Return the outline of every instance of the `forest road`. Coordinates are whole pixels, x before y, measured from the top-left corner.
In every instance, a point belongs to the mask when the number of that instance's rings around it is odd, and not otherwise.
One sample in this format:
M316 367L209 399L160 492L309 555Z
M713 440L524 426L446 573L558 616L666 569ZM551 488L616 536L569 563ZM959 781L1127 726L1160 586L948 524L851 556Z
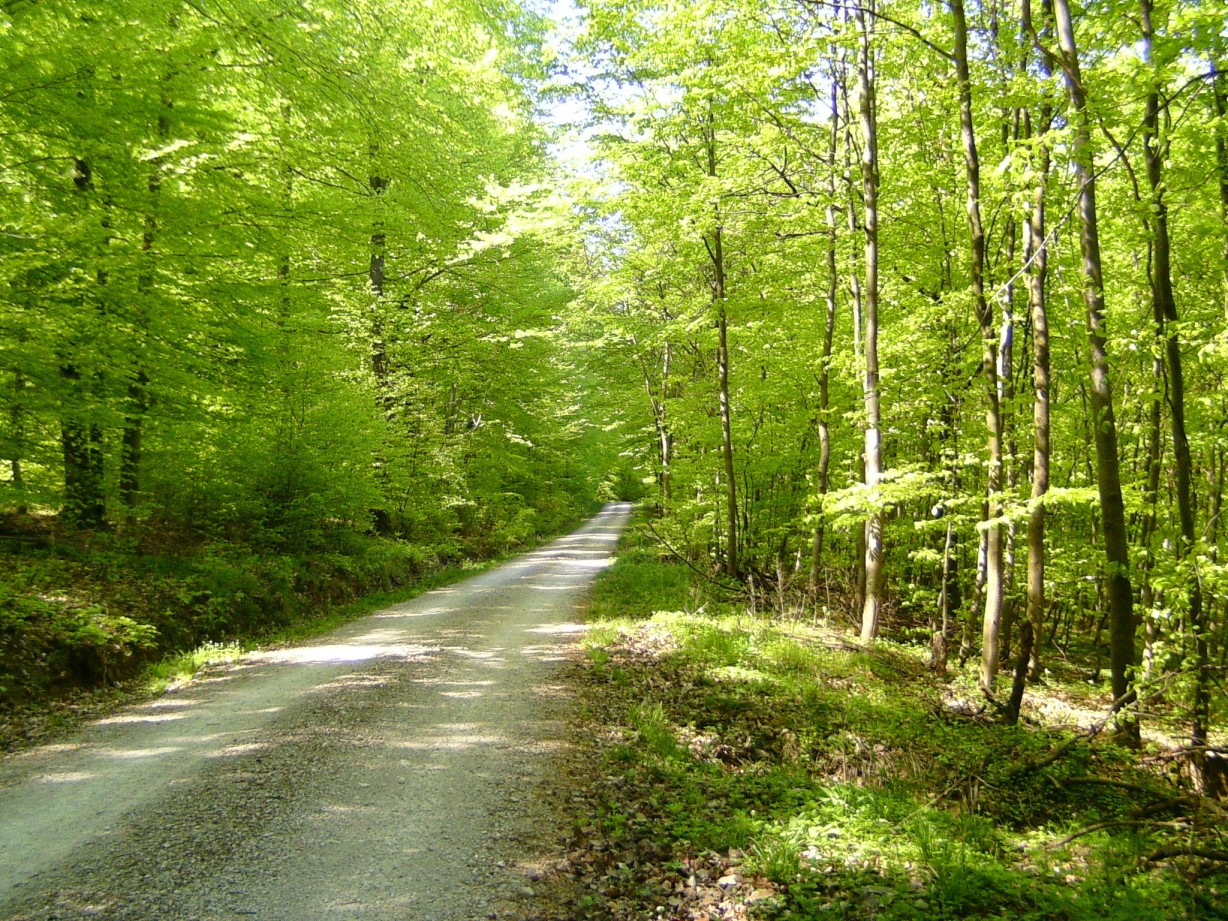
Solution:
M7 758L0 766L0 918L44 921L91 918L154 921L233 919L449 921L492 917L530 894L534 845L551 816L533 790L547 779L552 753L564 744L568 703L558 667L581 631L576 615L595 573L609 563L630 511L628 504L611 504L576 532L483 574L374 614L308 644L255 654L194 684L99 721L65 742Z

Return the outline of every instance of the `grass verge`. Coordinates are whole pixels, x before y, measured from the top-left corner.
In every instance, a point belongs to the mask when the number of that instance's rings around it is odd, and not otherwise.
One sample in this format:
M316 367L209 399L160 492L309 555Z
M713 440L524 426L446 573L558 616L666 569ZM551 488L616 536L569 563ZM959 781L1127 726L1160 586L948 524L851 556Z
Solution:
M569 916L591 918L764 919L1161 919L1228 918L1228 864L1205 856L1225 850L1223 804L1193 798L1133 753L1107 743L1086 743L1057 728L1006 726L980 712L927 670L917 651L885 642L866 652L839 632L811 624L764 620L708 601L701 612L685 609L701 591L680 568L635 549L599 578L591 604L595 617L581 674L584 727L573 841L562 866L575 882Z

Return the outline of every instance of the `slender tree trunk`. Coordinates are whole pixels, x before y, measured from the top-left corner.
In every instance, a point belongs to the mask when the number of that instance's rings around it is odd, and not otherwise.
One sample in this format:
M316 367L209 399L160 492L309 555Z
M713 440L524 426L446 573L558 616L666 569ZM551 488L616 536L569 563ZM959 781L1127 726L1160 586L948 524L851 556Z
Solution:
M879 182L872 24L875 3L871 0L868 10L859 9L855 14L860 36L859 77L859 111L862 135L862 177L865 275L863 295L864 317L864 369L863 390L865 414L865 481L872 494L876 491L882 472L881 416L878 350L879 317L878 186ZM884 513L880 510L871 512L867 520L865 558L866 583L861 626L861 642L869 645L877 637L884 580Z
M1171 276L1170 241L1163 172L1164 146L1160 137L1159 111L1160 107L1159 88L1153 81L1146 97L1143 138L1151 205L1154 248L1152 294L1157 331L1164 341L1168 380L1168 397L1175 469L1176 493L1181 534L1177 546L1178 560L1189 559L1196 544L1193 486L1193 467L1186 426L1183 364L1177 327L1178 317ZM1195 751L1192 760L1195 783L1201 788L1205 779L1205 748L1208 742L1210 695L1209 657L1200 578L1196 573L1188 582L1188 625L1193 641L1196 668L1191 729L1191 746ZM1154 33L1152 21L1152 0L1140 0L1140 20L1142 28L1145 60L1151 62Z
M825 298L825 325L820 362L818 430L820 449L817 477L818 494L821 498L828 492L831 451L830 420L830 370L838 296L837 258L838 222L836 207L837 184L835 166L838 149L839 123L839 91L837 80L833 78L830 95L831 127L829 135L829 200L826 213L828 240L826 256L827 268L827 284ZM822 523L815 526L812 537L812 554L809 583L811 597L818 599L824 539L824 529Z
M1212 102L1217 124L1215 135L1217 172L1221 209L1221 218L1225 227L1228 228L1228 74L1223 71L1220 57L1217 53L1211 63L1213 76L1212 87ZM1224 236L1222 254L1223 313L1228 320L1228 230Z
M939 603L939 622L931 625L931 640L930 665L931 669L941 674L946 672L949 657L949 645L950 625L954 611L958 606L958 582L955 576L955 544L953 523L948 519L944 538L940 576Z
M384 195L389 185L389 179L379 174L375 163L378 147L372 146L372 172L368 179L368 185L375 201L376 213L372 221L368 275L369 290L372 297L371 314L371 338L369 356L370 368L375 382L378 406L386 423L391 423L395 415L395 396L392 389L391 372L384 322L385 274L387 249L385 224L382 211ZM374 527L379 534L388 534L393 532L393 515L387 507L382 506L373 510ZM385 456L376 457L377 467L377 479L388 485L387 462Z
M382 400L384 411L390 410L388 393L390 367L381 309L385 291L386 233L382 214L374 218L370 240L370 255L368 275L369 288L374 299L370 361L372 371L380 388L384 393ZM387 178L373 174L369 179L369 186L377 202L381 202L389 183Z
M148 201L141 244L142 266L137 279L137 298L135 317L139 338L137 356L129 377L120 450L119 479L119 494L122 505L130 512L139 504L141 489L144 422L149 406L148 388L149 380L141 352L147 335L156 277L153 250L158 231L159 207L163 177L163 165L160 158L154 158L147 183ZM156 119L155 136L161 144L170 136L170 114L173 109L173 103L168 90L162 93L159 100L161 108ZM163 76L164 82L170 80L173 74ZM171 27L173 31L177 24L172 18Z
M640 354L641 372L652 412L656 436L658 459L659 501L661 517L667 517L671 498L671 473L673 438L669 420L667 402L672 359L672 345L667 340L662 346L659 390L654 387L654 380L646 359Z
M1027 531L1028 559L1026 615L1021 626L1020 645L1007 712L1008 723L1017 721L1022 703L1026 679L1039 680L1041 668L1040 648L1046 609L1045 580L1045 499L1049 485L1050 435L1050 354L1046 298L1047 258L1045 207L1049 155L1047 143L1042 141L1036 148L1036 177L1029 219L1024 227L1028 296L1033 338L1034 438L1032 488ZM1052 114L1047 105L1042 105L1038 127L1041 134L1048 130ZM1030 0L1023 0L1025 28L1030 28ZM1030 116L1024 112L1025 136L1032 137Z
M942 374L943 402L941 412L943 464L946 468L946 488L950 496L959 496L961 487L961 462L957 424L960 407L959 393L962 389L961 346L962 336L955 321L952 317L947 324L948 339ZM939 604L940 612L940 628L931 638L931 667L939 671L945 671L950 655L950 645L953 627L957 624L962 598L959 570L960 554L960 537L953 521L948 519L943 542ZM943 291L948 290L948 283L944 280Z
M718 387L722 440L723 477L725 485L727 542L725 560L726 575L735 580L740 576L737 489L732 436L732 413L729 384L729 356L727 326L727 296L722 223L719 205L716 205L712 234L705 241L713 268L712 298L715 309L718 338L717 362L718 366ZM712 178L717 178L716 132L713 117L709 115L707 127L707 175Z
M105 522L104 465L102 429L92 418L97 412L93 390L76 365L69 359L61 364L60 375L67 386L63 401L61 436L64 478L64 518L74 526L88 529L101 527ZM85 158L75 158L73 164L73 179L76 195L82 199L84 212L88 213L92 206L90 198L95 191L93 169ZM98 288L105 288L108 280L105 268L99 268L96 277ZM104 230L109 229L110 221L105 212L101 222Z
M970 277L974 306L982 337L982 371L986 389L987 461L986 595L983 616L980 684L987 690L992 690L998 667L999 645L1004 591L1002 529L999 522L1003 464L1002 418L998 387L998 347L992 307L986 298L984 281L985 239L980 210L980 168L976 142L967 46L967 26L963 0L951 0L955 43L954 58L957 75L961 132L967 179L967 213L970 236Z
M139 354L128 383L120 454L119 487L120 500L127 510L132 511L140 502L144 421L149 405L147 389L149 380ZM162 182L162 163L156 159L152 165L147 187L149 199L141 245L143 265L137 281L136 327L146 336L155 282L155 271L153 249L158 230L158 213ZM160 100L163 110L158 116L156 135L161 142L170 136L169 113L174 103L165 93Z
M666 340L662 350L662 372L660 396L658 401L660 408L659 418L660 422L658 433L660 446L661 478L660 485L663 516L668 516L672 497L672 472L674 436L670 426L667 403L672 360L672 344Z
M718 380L722 441L722 455L726 497L727 542L725 567L728 577L737 579L740 572L738 553L738 514L736 474L734 464L731 417L732 413L729 386L729 359L723 251L721 230L718 226L713 232L713 262L717 267L714 297L717 307L718 353Z
M1046 200L1050 158L1049 144L1042 140L1035 148L1035 175L1030 214L1024 228L1025 238L1024 256L1028 269L1026 277L1032 332L1033 387L1034 391L1033 414L1034 441L1031 502L1027 530L1028 556L1026 619L1030 623L1027 675L1035 682L1041 675L1041 650L1046 610L1045 577L1045 536L1046 514L1044 503L1050 479L1050 350L1047 311L1047 284L1048 250L1046 222ZM1051 126L1053 109L1047 102L1039 107L1039 121L1033 126L1028 112L1024 111L1025 137L1047 134ZM1024 32L1033 32L1030 0L1022 0ZM1046 78L1051 74L1048 63L1042 54L1038 65ZM1052 17L1045 2L1046 21Z
M845 167L844 180L848 194L847 199L846 217L850 238L855 238L863 232L857 217L857 203L860 187L860 163L854 171L852 153L856 146L853 135L852 108L845 93L844 110L850 115L846 121L845 142ZM855 249L851 256L852 266L848 277L852 334L853 354L859 357L864 354L864 326L865 310L861 279L858 273L862 268ZM853 610L864 609L867 583L866 555L868 524L864 521L862 527L856 529L854 540L854 587ZM865 478L864 447L859 459L863 483Z
M25 453L25 398L26 380L21 368L15 368L13 372L13 396L10 408L11 443L10 460L12 489L16 497L16 510L19 515L26 515L25 486L23 465Z
M64 518L75 527L90 529L102 527L105 522L104 463L101 428L97 423L84 421L81 416L97 411L90 405L83 411L82 403L91 403L90 387L84 385L80 372L72 365L62 365L61 376L69 385L62 416L61 439L64 475Z
M1138 725L1132 709L1132 673L1135 655L1135 631L1127 533L1104 319L1104 289L1096 201L1096 185L1089 116L1068 0L1054 0L1054 12L1063 69L1074 114L1073 154L1075 175L1079 188L1078 205L1081 257L1091 365L1089 397L1091 405L1096 459L1096 476L1100 500L1111 628L1111 686L1116 707L1125 711L1119 718L1119 727L1124 737L1137 742Z
M1165 388L1163 359L1158 353L1153 355L1152 366L1153 391L1147 411L1145 491L1139 541L1143 554L1139 567L1140 601L1144 611L1145 625L1144 674L1148 677L1152 674L1155 648L1160 639L1160 628L1154 613L1163 603L1163 592L1155 590L1152 579L1155 559L1153 545L1154 534L1156 529L1163 447L1162 428L1162 403ZM1149 243L1149 276L1153 270L1150 261L1154 257Z

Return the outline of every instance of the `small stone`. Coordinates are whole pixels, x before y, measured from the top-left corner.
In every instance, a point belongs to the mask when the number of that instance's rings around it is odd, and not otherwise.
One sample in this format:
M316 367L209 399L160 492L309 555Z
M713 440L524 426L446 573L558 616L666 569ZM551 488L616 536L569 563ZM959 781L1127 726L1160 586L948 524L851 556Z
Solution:
M728 888L736 886L738 882L736 875L730 874L721 877L718 881L717 885L723 888Z

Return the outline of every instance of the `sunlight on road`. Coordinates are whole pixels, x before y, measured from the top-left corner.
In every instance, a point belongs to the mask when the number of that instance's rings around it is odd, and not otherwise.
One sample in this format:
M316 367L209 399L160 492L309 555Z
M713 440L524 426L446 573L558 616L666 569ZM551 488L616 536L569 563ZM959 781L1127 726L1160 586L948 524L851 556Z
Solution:
M319 646L309 646L276 650L252 654L251 661L278 664L317 664L362 662L380 658L418 659L431 651L431 647L403 644L332 644Z
M97 721L97 725L117 725L147 723L166 723L185 719L184 715L179 713L151 715L135 713L129 713L101 719Z
M93 779L97 775L91 772L61 772L57 773L40 775L36 782L48 784L62 784L77 783Z

